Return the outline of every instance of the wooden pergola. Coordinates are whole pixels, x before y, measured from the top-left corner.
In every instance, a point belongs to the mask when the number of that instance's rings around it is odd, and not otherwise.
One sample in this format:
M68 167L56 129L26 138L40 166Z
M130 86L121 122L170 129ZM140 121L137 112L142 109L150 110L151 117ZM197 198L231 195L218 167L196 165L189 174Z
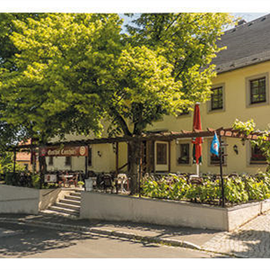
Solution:
M258 136L262 135L262 132L253 132L248 135L238 130L234 130L233 128L225 128L221 127L217 129L207 128L207 130L198 130L190 131L182 130L181 132L165 131L155 132L151 131L143 133L141 136L127 136L103 138L99 138L78 140L51 142L44 145L39 145L38 142L34 142L31 144L23 144L12 147L8 150L14 152L15 156L17 151L27 151L31 152L38 148L45 147L66 147L87 146L97 144L115 144L116 162L116 171L120 170L128 164L126 164L120 168L118 167L118 163L119 143L123 142L127 143L134 140L147 141L166 141L170 143L171 141L179 139L186 139L200 137L213 137L215 133L219 136L219 138L223 137L234 138L238 138L244 140L257 140ZM85 171L87 174L87 157L85 157ZM265 139L270 141L270 136ZM169 148L169 158L170 156L170 146ZM14 159L14 164L16 161Z
M97 144L115 144L116 148L116 170L119 170L127 165L127 164L118 169L118 161L119 143L123 142L127 143L134 140L145 141L168 141L169 143L174 140L181 139L189 139L199 137L213 137L215 132L219 138L220 143L222 137L233 138L237 138L243 140L257 140L259 136L263 134L262 132L252 132L248 135L238 130L234 130L233 128L224 128L222 127L217 129L209 128L206 130L199 130L187 131L183 130L180 132L167 131L153 132L146 132L140 136L128 136L105 138L96 138L92 139L51 142L44 145L40 145L36 143L22 145L18 145L10 148L9 151L13 151L15 156L14 163L14 168L15 170L16 154L17 151L34 151L34 149L44 147L65 147L87 146ZM222 206L224 206L224 183L222 175L222 154L220 150L220 173L221 177L222 199ZM86 155L85 160L85 172L87 175L88 165L88 158ZM268 136L264 139L268 141L270 140L270 136ZM170 149L169 151L169 158L170 156Z
M127 142L135 140L146 141L153 141L157 140L162 141L171 141L177 139L203 137L213 137L215 133L219 136L231 138L237 138L247 140L257 140L260 135L262 135L262 132L253 132L248 135L238 130L234 130L233 128L224 128L222 127L217 129L209 128L206 130L201 131L199 130L189 131L183 130L180 132L167 131L159 132L148 132L144 133L140 136L125 136L119 137L99 138L79 140L62 141L56 142L52 142L42 145L42 147L46 147L53 146L57 147L66 146L82 146L94 144L109 144L116 143ZM9 148L10 151L30 150L32 148L41 147L38 143L28 144L14 146ZM270 141L270 135L265 139Z

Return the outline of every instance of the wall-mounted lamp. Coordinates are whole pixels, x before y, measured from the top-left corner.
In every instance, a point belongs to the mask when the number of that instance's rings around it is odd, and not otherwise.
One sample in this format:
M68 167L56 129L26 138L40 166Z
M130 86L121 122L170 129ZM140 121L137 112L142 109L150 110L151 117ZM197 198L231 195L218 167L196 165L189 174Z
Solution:
M234 152L238 155L238 147L239 146L235 145L233 147Z
M175 141L176 146L177 145L179 144L179 140L177 138Z
M100 158L102 155L101 151L97 151L97 154Z

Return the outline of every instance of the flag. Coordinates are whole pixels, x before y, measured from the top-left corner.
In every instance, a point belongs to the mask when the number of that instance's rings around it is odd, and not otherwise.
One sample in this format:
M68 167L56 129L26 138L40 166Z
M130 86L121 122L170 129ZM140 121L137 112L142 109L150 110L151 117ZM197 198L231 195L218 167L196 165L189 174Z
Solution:
M220 144L216 133L216 131L212 141L210 151L213 155L214 154L218 156L219 154L219 150Z

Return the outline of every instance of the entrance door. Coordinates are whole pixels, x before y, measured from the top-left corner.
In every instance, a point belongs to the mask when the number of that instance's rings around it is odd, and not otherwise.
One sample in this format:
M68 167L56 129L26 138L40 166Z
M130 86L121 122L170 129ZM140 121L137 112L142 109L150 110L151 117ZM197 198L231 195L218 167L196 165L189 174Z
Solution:
M167 172L169 171L169 154L168 147L169 143L168 142L160 141L156 141L155 144L155 171L160 172L162 171Z

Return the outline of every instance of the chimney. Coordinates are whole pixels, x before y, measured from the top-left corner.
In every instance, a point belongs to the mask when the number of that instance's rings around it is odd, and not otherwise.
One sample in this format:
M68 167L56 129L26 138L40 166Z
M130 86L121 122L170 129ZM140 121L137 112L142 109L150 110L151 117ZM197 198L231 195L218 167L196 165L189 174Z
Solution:
M239 26L244 24L247 23L246 20L242 19L240 20L239 20L237 25Z

